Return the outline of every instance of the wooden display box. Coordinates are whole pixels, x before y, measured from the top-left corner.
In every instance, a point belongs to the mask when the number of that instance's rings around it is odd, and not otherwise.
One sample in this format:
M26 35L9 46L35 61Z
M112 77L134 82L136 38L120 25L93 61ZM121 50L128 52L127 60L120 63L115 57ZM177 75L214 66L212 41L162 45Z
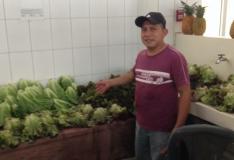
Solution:
M135 118L130 118L123 121L114 121L113 123L92 127L94 128L72 128L66 129L60 132L58 136L54 138L45 138L39 139L33 143L29 144L22 144L16 148L12 149L0 150L0 160L121 160L122 158L133 157L134 155L134 149L135 127Z

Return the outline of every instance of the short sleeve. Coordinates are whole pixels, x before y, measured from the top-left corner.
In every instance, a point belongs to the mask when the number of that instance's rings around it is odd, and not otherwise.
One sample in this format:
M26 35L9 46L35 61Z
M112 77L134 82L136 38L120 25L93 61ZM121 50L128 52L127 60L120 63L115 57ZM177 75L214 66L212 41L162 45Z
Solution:
M133 66L130 70L131 71L134 73L134 77L135 75L135 71L137 63L139 60L139 58L142 53L142 51L138 53L136 57L135 62Z
M187 62L183 55L179 53L177 53L174 58L172 64L172 79L174 80L176 87L177 88L178 88L184 85L190 85L190 80L188 71L188 67Z

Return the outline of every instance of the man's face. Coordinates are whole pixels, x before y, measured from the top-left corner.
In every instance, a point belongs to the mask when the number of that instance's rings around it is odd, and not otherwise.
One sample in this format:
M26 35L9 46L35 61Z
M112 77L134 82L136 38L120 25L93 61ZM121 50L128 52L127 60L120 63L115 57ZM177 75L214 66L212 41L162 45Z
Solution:
M160 24L158 24L154 25L149 22L150 21L145 21L141 29L141 37L142 41L147 48L152 49L156 48L156 47L164 41L164 37L166 36L168 32L167 29L163 28L164 27Z

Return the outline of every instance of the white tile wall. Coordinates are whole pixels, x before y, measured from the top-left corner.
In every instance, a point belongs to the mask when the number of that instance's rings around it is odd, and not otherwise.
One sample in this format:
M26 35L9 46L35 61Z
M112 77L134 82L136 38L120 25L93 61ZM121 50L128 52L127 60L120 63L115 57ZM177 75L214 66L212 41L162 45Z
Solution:
M138 5L137 0L125 0L125 15L128 16L137 16L138 14L137 15Z
M72 35L73 43L73 47L86 47L90 46L90 20L87 18L83 18L85 19L72 19Z
M108 51L107 47L93 47L91 51L92 55L92 73L95 74L102 74L107 73L109 69L108 70L109 64L109 57L107 51Z
M108 34L107 27L107 18L94 18L96 19L91 19L91 42L92 46L100 46L107 45L107 32Z
M141 15L145 15L149 12L156 11L158 11L158 6L159 0L147 0L141 1L143 0L138 0L138 6L141 6L139 7L138 8L138 14ZM175 4L171 4L169 5L173 5Z
M134 43L138 43L138 39L139 33L138 35L139 31L138 33L139 28L135 26L135 17L127 17L125 20L125 41L127 44L131 43L129 44Z
M109 43L112 44L124 44L124 37L125 33L124 26L125 22L124 21L125 19L121 17L116 17L118 18L111 18L108 20L109 30Z
M9 45L9 49L11 52L24 51L30 51L31 49L30 39L29 30L29 23L27 21L13 20L8 20L6 21L7 25L7 30Z
M61 75L70 75L74 76L73 61L73 59L72 50L68 49L66 50L58 50L54 51L54 59L55 73L55 77L59 77Z
M22 3L22 0L0 0L4 2L4 6L6 18L9 19L19 19L23 18L21 16L21 9L25 6L25 1L24 2L24 3ZM42 0L43 6L42 4L43 13L43 17L45 18L49 18L49 13L50 11L49 6L50 8L49 1L50 0ZM22 4L23 4L24 4L23 6Z
M163 13L165 17L166 16L174 16L175 14L174 4L174 0L159 0L159 4L158 8L159 6L159 11Z
M71 0L71 17L89 17L90 13L89 12L89 8L90 0Z
M33 20L30 22L31 38L32 46L32 50L48 50L52 49L51 33L50 26L50 21L48 20Z
M42 80L48 79L55 76L52 74L54 73L54 69L53 56L52 51L39 51L37 52L33 52L33 59L35 71L35 79Z
M53 47L54 49L58 49L71 48L72 45L71 40L71 24L69 19L53 19L52 22L52 31Z
M8 51L7 42L6 32L5 21L1 20L0 21L0 53L6 53Z
M167 16L169 17L165 17L167 21L167 22L166 26L168 30L168 34L165 38L165 41L170 44L173 45L174 45L174 39L175 35L174 32L175 26L175 22L173 21L175 21L173 17L171 16Z
M51 16L53 18L68 18L70 14L69 13L69 0L50 0Z
M115 17L122 16L120 17L124 16L124 13L125 9L124 11L125 0L109 0L108 3L108 16L111 17Z
M109 59L109 63L110 69L113 73L121 72L125 71L124 70L123 66L125 66L125 46L123 45L118 45L114 46L110 46L109 49L109 55L110 55Z
M30 52L23 52L21 53L13 53L10 55L11 61L12 74L13 82L15 82L20 79L22 78L27 79L34 79L34 72L33 65L32 56Z
M125 48L125 70L127 71L133 67L137 56L139 52L139 45L131 44L133 45L129 44L131 45L126 45Z
M43 9L42 7L43 11L43 17L41 18L46 18L46 19L50 18L50 10L51 12L50 5L51 7L50 2L50 0L42 0L43 6L42 5Z
M91 65L92 67L91 60L91 52L90 48L78 48L80 49L75 49L74 52L74 64L75 76L77 76L90 75L91 73Z
M90 0L90 13L91 17L106 17L107 15L107 0Z
M11 18L15 18L19 19L20 17L20 0L4 0L4 5L6 18L9 19Z
M28 20L23 19L20 14L21 4L21 0L0 0L0 63L6 67L0 67L0 84L13 81L17 81L21 78L32 79L38 79L46 83L46 79L57 77L63 74L73 75L77 81L84 83L90 80L98 80L109 76L110 73L115 73L123 71L132 67L135 55L142 46L140 43L139 30L134 23L136 17L142 10L158 10L159 7L163 12L172 11L175 3L171 4L173 0L166 0L165 5L163 0L160 5L159 0L147 0L143 1L139 0L43 0L44 17L37 19L33 18ZM169 31L168 42L172 42L173 37ZM168 20L168 27L173 27L170 20ZM167 17L173 19L173 15L168 13Z
M4 19L4 15L3 6L3 0L0 0L0 20L3 19Z
M11 82L11 73L9 59L9 55L7 54L0 54L0 62L1 66L5 66L4 67L0 67L0 73L1 77L0 80L0 84L8 83Z

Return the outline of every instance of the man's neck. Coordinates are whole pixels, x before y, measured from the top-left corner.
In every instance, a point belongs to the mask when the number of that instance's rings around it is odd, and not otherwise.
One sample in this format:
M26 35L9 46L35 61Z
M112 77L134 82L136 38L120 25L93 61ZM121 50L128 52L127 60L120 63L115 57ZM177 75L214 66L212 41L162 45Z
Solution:
M162 43L156 47L154 48L147 48L148 52L147 54L150 56L153 56L159 53L164 49L165 49L167 45L163 42L164 43Z

